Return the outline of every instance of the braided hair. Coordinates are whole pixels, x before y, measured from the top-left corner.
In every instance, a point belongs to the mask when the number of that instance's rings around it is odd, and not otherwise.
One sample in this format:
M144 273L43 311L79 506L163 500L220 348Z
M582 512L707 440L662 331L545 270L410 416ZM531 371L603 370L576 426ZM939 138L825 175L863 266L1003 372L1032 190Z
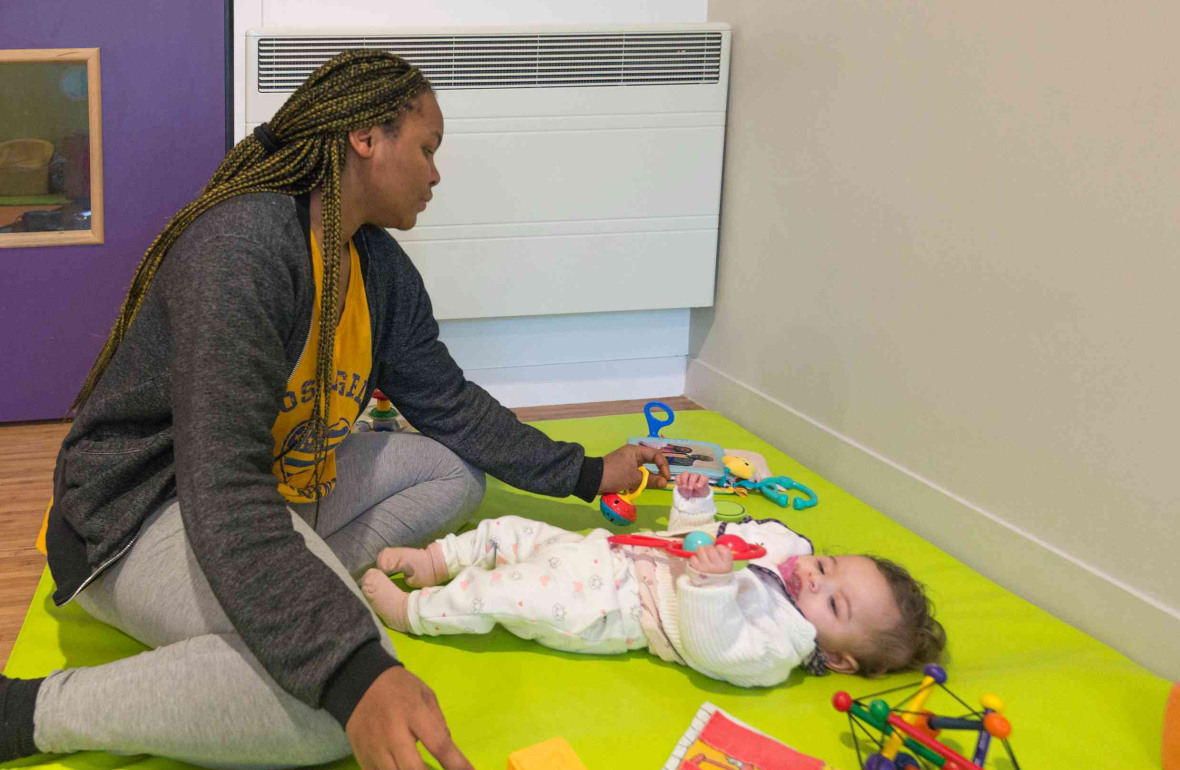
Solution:
M340 258L342 245L340 183L350 131L380 126L392 129L413 108L419 95L433 90L424 74L397 56L378 51L345 51L322 65L291 95L270 121L242 140L228 153L198 198L180 210L159 234L140 261L115 325L70 410L77 412L85 404L129 328L164 257L185 229L210 208L235 196L250 193L275 193L298 197L321 187L323 207L324 263L315 393L312 414L312 444L316 467L315 490L319 499L322 458L326 455L329 400L326 395L334 385L334 351Z

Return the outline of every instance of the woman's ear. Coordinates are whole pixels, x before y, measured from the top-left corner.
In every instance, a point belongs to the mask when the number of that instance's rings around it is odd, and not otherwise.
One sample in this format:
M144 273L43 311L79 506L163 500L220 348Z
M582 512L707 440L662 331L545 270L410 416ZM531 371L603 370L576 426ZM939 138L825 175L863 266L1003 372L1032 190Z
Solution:
M365 128L349 132L348 137L349 145L353 152L363 159L371 159L374 151L375 128Z
M827 668L833 672L845 674L856 674L859 670L859 664L853 656L847 653L841 652L835 652L824 650L823 653Z

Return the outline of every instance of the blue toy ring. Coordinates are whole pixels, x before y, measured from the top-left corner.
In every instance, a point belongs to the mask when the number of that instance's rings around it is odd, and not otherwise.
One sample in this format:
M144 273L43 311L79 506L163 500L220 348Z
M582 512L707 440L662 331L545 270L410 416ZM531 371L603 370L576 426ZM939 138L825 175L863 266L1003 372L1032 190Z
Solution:
M674 414L672 409L667 405L658 401L650 401L645 406L644 411L649 430L649 437L658 439L660 430L671 425L674 421ZM659 420L653 413L654 408L662 409L667 415L667 420Z

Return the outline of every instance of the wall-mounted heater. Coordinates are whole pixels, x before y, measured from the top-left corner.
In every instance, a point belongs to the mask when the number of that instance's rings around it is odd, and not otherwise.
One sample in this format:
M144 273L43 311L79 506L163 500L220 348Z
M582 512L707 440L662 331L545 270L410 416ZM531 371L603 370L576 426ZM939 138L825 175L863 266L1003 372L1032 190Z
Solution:
M654 27L368 29L360 30L274 28L247 33L246 131L268 118L318 65L341 51L356 48L388 50L419 66L433 82L446 122L445 141L436 160L443 180L430 207L412 232L393 232L422 271L439 319L478 318L706 306L713 302L731 32L725 24L683 24Z

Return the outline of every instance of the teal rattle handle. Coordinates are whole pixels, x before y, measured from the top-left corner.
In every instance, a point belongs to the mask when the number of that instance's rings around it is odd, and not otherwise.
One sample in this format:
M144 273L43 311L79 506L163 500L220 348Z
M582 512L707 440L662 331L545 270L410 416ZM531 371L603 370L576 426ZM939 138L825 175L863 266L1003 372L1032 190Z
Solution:
M814 492L805 486L796 482L788 477L780 476L764 479L758 482L744 481L738 481L735 485L759 491L768 499L780 506L785 508L789 505L796 510L803 510L818 505L818 499ZM793 490L807 496L796 495L791 501L788 492Z

